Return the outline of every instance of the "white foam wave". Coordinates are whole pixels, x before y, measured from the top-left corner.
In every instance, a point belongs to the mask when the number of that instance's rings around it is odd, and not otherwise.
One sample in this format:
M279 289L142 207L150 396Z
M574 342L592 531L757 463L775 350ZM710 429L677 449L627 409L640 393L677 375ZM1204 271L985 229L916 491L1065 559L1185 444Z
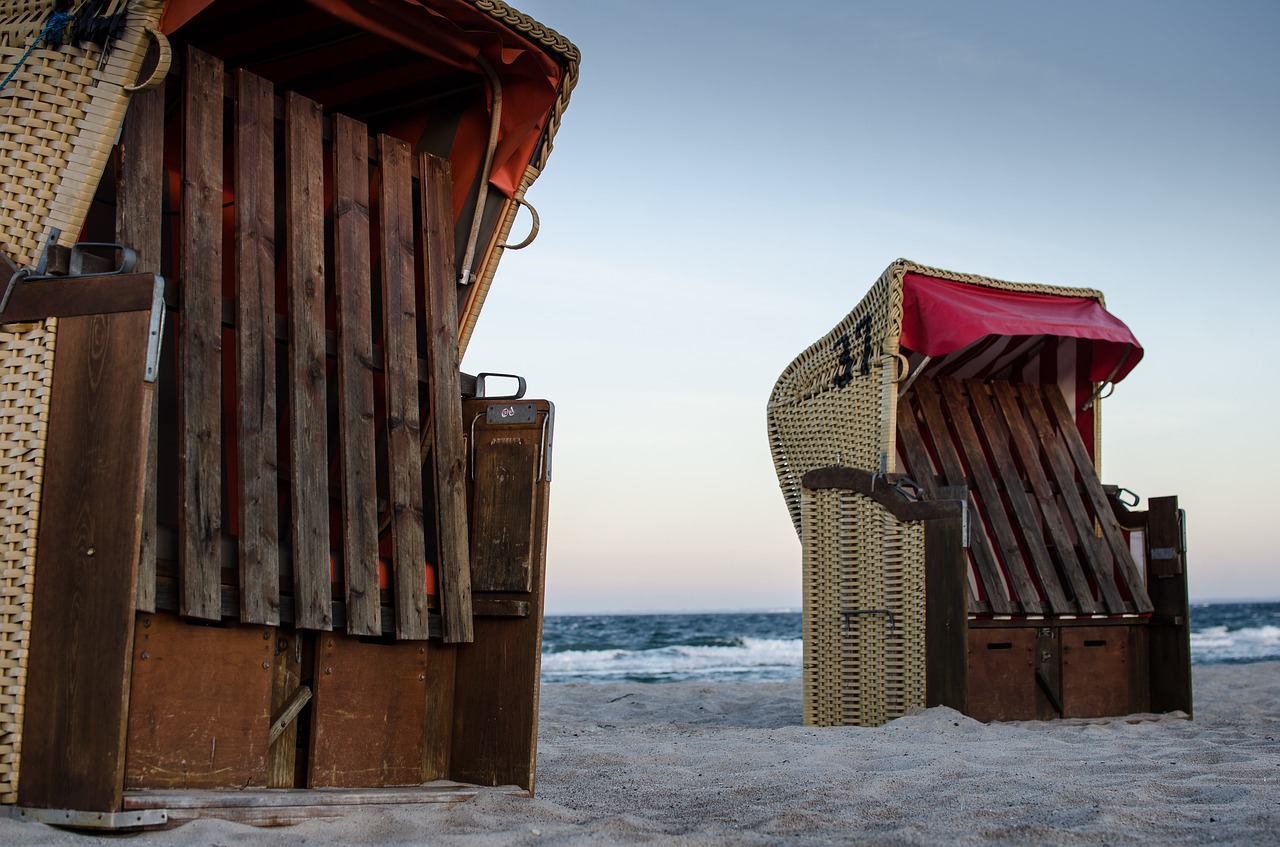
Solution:
M1280 626L1266 625L1259 627L1249 627L1232 630L1225 626L1208 627L1192 632L1190 638L1193 660L1206 663L1235 660L1254 660L1280 657Z
M568 651L544 654L542 658L542 674L546 681L587 680L722 678L764 679L796 677L800 672L804 643L800 640L763 639L743 638L741 646L701 646L679 645L647 650L622 650Z

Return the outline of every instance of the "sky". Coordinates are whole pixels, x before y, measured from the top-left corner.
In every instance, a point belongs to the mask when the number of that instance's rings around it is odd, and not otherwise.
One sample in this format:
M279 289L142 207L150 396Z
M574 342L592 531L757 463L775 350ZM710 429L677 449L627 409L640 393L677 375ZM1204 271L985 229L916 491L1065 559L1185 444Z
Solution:
M926 2L797 4L749 0L516 0L515 6L574 41L582 52L581 74L545 171L528 193L542 226L531 247L504 255L464 361L464 371L517 372L557 407L547 563L547 614L801 608L801 549L773 473L764 410L775 381L793 358L839 323L895 258L1007 280L1097 288L1145 347L1145 359L1103 404L1102 478L1146 497L1176 494L1186 512L1191 600L1280 599L1280 559L1271 529L1280 518L1280 380L1270 366L1280 329L1280 49L1280 5L1273 2Z

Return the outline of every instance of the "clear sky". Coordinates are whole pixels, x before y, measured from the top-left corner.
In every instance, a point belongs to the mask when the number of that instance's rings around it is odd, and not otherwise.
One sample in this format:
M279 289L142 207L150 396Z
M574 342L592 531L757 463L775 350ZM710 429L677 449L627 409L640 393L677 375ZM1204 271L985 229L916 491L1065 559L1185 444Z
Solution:
M1098 288L1146 348L1146 358L1103 405L1103 478L1147 497L1177 493L1187 511L1192 599L1279 598L1280 380L1274 371L1280 332L1280 3L1263 2L855 2L801 3L705 0L515 0L515 6L572 39L583 52L581 76L546 170L529 193L543 228L532 247L505 255L463 364L466 371L515 371L557 408L549 540L547 613L800 608L800 547L778 489L767 442L764 411L773 383L793 358L842 319L894 258L1009 280Z

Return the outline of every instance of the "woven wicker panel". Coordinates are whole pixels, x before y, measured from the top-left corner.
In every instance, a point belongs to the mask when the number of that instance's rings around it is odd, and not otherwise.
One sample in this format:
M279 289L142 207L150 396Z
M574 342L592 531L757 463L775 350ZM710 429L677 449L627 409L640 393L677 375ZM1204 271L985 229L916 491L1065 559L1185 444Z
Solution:
M62 245L76 241L124 116L130 94L124 86L135 84L164 0L133 0L124 33L113 45L104 63L99 46L32 49L0 95L0 250L21 267L36 266L53 229L59 230ZM45 326L0 329L0 453L3 457L0 523L4 530L0 601L0 803L16 802L34 561L56 322L49 321ZM0 3L0 79L14 69L42 31L53 5L51 0Z
M24 332L0 334L5 351L0 359L0 448L3 458L0 467L0 525L4 538L0 547L0 804L15 803L24 701L36 534L38 520L55 331L54 327L39 326Z
M842 489L802 490L805 665L803 675L805 724L878 726L924 703L925 685L923 525L900 522L871 499Z

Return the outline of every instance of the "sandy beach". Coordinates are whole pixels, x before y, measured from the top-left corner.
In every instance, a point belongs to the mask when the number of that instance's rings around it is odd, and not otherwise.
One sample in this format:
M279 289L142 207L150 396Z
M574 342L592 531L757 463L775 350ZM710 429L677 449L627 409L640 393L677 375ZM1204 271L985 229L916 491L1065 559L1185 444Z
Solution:
M801 727L800 683L551 685L543 687L536 799L489 793L461 803L375 807L344 817L266 830L210 819L128 838L133 847L168 845L469 845L492 844L564 845L661 843L683 845L840 843L874 845L1280 845L1280 661L1195 667L1195 720L1166 715L1074 722L981 724L948 709L927 709L874 729ZM99 838L11 820L0 820L0 845L77 845L119 843L119 838Z

